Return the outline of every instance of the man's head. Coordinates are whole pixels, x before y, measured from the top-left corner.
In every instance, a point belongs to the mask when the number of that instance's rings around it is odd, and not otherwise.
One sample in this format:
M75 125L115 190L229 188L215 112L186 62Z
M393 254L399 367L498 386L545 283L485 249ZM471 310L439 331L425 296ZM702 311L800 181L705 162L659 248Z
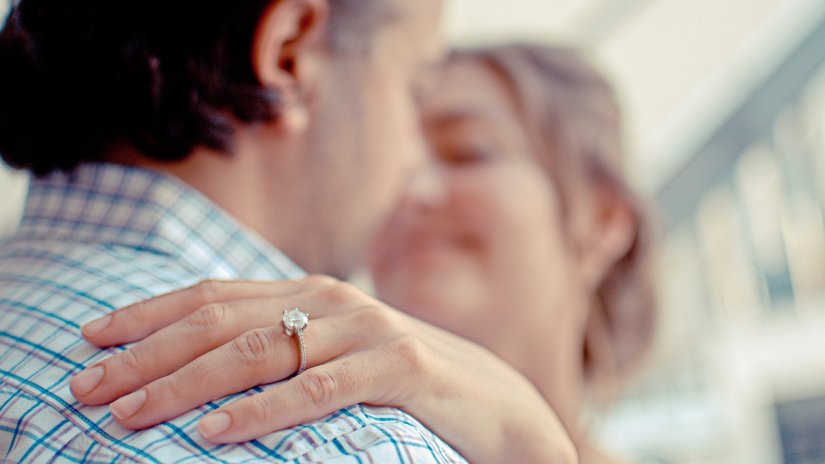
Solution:
M0 152L9 164L41 174L70 169L86 161L112 161L140 164L171 172L199 189L249 226L280 247L310 271L341 275L349 270L375 226L394 203L399 189L421 154L413 94L422 68L439 54L436 26L442 0L251 0L240 2L177 0L112 1L108 0L21 0L13 10L0 36Z

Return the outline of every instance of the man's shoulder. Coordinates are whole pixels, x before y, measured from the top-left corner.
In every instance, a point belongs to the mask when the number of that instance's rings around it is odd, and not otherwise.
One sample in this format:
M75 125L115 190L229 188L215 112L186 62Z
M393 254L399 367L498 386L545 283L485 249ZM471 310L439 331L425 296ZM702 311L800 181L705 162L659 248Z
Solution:
M112 354L113 350L103 351L86 344L80 332L81 326L118 308L196 282L195 274L177 265L169 258L129 248L94 244L18 240L9 241L0 248L0 362L0 374L10 378L18 378L36 385L47 385L54 389L67 383L67 378L87 366Z
M113 420L107 408L84 406L74 399L67 385L73 375L121 349L99 350L84 342L80 332L81 325L121 306L194 283L201 276L167 256L137 249L97 244L29 242L23 239L0 245L0 457L7 462L109 462L117 458L139 462L365 462L463 462L459 456L412 417L396 409L353 406L312 423L289 429L237 446L216 446L202 440L197 430L198 419L226 402L273 387L263 387L216 401L160 426L138 432L123 429Z

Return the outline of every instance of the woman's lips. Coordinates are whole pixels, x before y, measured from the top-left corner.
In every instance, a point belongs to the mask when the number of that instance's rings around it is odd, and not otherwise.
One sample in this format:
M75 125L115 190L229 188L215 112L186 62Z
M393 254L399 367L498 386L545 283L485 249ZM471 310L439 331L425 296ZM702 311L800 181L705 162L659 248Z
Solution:
M459 255L465 255L477 252L479 240L468 234L448 234L419 232L394 238L394 245L389 248L394 251L389 258L398 260L403 264L405 260L409 262L426 260L445 259Z

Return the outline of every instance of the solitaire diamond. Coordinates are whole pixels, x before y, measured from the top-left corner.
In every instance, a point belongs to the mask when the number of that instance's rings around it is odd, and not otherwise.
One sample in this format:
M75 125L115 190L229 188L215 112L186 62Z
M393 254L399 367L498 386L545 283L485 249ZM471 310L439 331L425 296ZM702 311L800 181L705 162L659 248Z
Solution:
M283 322L287 335L291 337L294 332L302 331L307 325L309 316L297 308L290 310L284 310L283 315Z

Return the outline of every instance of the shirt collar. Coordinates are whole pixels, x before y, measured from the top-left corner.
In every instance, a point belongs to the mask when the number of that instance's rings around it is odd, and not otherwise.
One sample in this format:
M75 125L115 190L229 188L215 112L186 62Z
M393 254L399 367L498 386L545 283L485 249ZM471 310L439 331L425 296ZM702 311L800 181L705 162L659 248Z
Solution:
M22 222L17 236L24 239L44 239L56 241L95 243L136 248L149 252L168 255L204 277L234 279L284 279L301 277L305 273L292 261L258 235L246 228L200 193L173 177L151 170L112 164L88 164L80 167L71 174L55 174L32 181Z

